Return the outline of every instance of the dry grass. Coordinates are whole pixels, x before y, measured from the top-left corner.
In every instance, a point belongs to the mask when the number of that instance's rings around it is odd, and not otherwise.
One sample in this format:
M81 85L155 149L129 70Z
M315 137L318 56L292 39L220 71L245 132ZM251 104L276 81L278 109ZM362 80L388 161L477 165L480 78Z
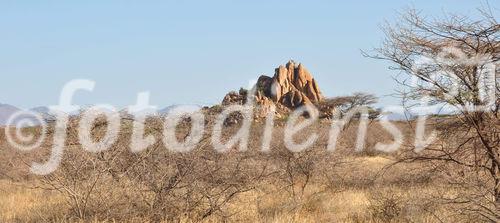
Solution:
M121 222L173 222L275 222L279 223L292 222L427 222L452 221L456 220L446 208L429 202L433 195L445 193L453 193L456 188L449 187L441 182L423 166L416 164L401 164L388 169L383 169L396 161L391 155L369 152L353 153L353 145L356 125L342 133L335 157L324 159L322 164L314 169L314 177L302 193L297 187L293 196L280 175L274 175L255 184L255 189L238 194L220 209L228 215L223 216L215 214L202 219L193 219L191 213L184 213L172 220L153 219L146 215L148 208L141 199L155 197L150 191L137 190L137 182L130 179L118 180L103 178L103 182L93 194L94 201L99 201L97 209L101 207L112 213L90 212L89 216L82 220L72 214L68 198L59 192L30 187L39 183L36 179L25 179L21 177L16 180L0 179L0 222ZM386 141L390 139L375 122L369 127L367 148L368 152L377 140ZM271 153L270 171L280 171L279 159L275 157L281 155ZM321 133L329 130L329 123L321 123L313 128ZM258 131L253 131L251 145L260 145ZM320 140L315 147L324 150L324 142ZM297 185L301 184L305 179L297 176ZM280 128L278 130L274 142L279 142ZM281 143L275 143L272 148L279 147ZM159 160L158 162L168 164L168 161ZM325 157L320 153L318 157ZM270 161L256 161L257 163ZM126 142L126 138L120 141ZM164 210L165 214L170 210Z
M412 206L410 200L414 203L421 199L421 194L431 194L441 189L440 185L424 185L408 187L399 187L392 184L375 183L370 186L366 186L366 179L374 178L381 168L393 161L385 157L374 156L376 157L347 157L345 165L341 167L346 174L344 184L334 189L326 189L313 184L301 197L293 198L286 192L277 190L274 185L265 185L263 189L242 194L228 207L234 215L230 217L230 221L251 222L274 222L278 223L293 222L383 222L387 221L377 214L375 208L383 208L376 205L383 205L385 197L397 197L402 209ZM0 222L35 222L44 221L63 222L72 221L65 217L67 207L64 198L56 193L40 189L29 188L27 182L16 184L8 180L1 180L0 185ZM408 217L424 222L434 222L438 221L431 214L421 210L414 210L414 213L404 213ZM401 216L404 209L390 220L396 222L408 220ZM204 222L217 222L221 219L215 216L204 220ZM393 171L397 174L404 174L404 167ZM186 218L184 222L192 222ZM399 177L391 175L392 179ZM374 204L378 201L382 204ZM139 218L134 221L141 221Z
M0 222L27 222L48 221L49 219L56 220L57 218L64 219L64 199L56 193L40 189L35 189L27 187L31 184L25 183L15 183L9 180L0 180Z

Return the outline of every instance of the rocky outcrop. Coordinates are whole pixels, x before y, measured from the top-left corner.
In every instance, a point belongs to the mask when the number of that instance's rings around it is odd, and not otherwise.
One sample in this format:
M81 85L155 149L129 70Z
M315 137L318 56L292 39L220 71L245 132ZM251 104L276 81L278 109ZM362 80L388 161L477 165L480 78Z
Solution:
M248 91L242 88L242 89L239 90L239 92L232 91L226 94L222 102L223 107L224 106L234 104L238 104L242 105L246 103L248 92Z
M282 96L279 102L287 107L292 108L296 108L304 105L311 104L312 104L311 100L303 93L297 90L293 89Z
M275 73L273 77L263 76L259 77L257 84L257 91L261 94L275 102L280 103L285 106L292 109L306 104L317 103L323 100L323 96L316 81L306 68L301 64L296 65L294 61L290 61L284 66L282 65L275 69Z
M306 68L301 64L296 65L294 61L290 61L284 66L282 65L275 69L273 77L263 75L259 77L256 85L255 94L252 99L255 101L256 107L255 115L257 118L265 117L273 105L275 105L277 115L281 115L301 106L309 104L317 104L325 99L323 96L316 81ZM222 102L223 106L234 104L245 104L248 97L248 91L241 88L239 92L231 92L226 95Z

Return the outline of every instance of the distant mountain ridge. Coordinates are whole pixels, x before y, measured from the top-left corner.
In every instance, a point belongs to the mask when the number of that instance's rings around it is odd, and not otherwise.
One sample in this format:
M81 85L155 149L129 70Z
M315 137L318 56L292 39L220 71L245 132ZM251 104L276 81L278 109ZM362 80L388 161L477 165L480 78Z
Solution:
M0 104L0 126L6 126L13 115L19 112L25 112L14 119L16 120L12 120L10 124L14 125L23 124L20 126L34 126L39 125L43 122L52 122L56 120L56 117L50 113L50 109L45 106L41 106L33 108L26 110L7 104ZM35 117L38 115L39 117Z
M28 110L24 110L14 106L7 104L0 104L0 126L4 126L8 124L9 120L12 116L18 112L24 111L27 113L31 113L35 114L40 115L44 122L51 122L56 121L56 117L50 113L50 109L45 106L41 106L33 108ZM196 105L172 105L155 111L150 114L152 116L163 116L167 115L176 109L181 108L185 111L192 111L197 110L202 108L202 106ZM20 123L21 121L25 122L29 122L31 126L41 125L40 121L34 115L24 114L16 118L11 124L16 125ZM134 115L134 113L129 113L128 109L124 109L119 112L125 114ZM80 111L69 114L72 115L77 115L82 111Z
M17 112L21 110L21 109L18 108L11 105L5 104L0 104L0 125L6 125L10 117Z
M45 113L41 106L30 110L25 111L25 114L18 115L15 119L10 121L11 118L19 112L22 112L23 110L14 106L7 104L0 104L0 126L4 126L9 124L13 125L32 126L40 125L41 124L39 119L33 115L27 114L30 113L39 114L44 120L48 120L49 116L48 113Z

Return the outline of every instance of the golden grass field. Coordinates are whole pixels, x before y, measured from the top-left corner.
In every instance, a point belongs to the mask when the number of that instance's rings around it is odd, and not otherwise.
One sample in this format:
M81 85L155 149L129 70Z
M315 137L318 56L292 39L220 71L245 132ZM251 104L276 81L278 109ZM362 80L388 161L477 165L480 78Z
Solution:
M289 197L287 193L276 194L263 191L254 191L243 194L229 207L236 215L230 218L235 221L248 222L274 222L278 223L297 222L383 222L387 219L376 216L377 207L383 209L378 202L397 198L399 208L405 209L397 212L406 212L407 221L412 220L416 222L439 222L434 216L438 211L442 215L446 210L415 210L415 213L411 213L412 203L424 202L424 194L428 195L441 190L446 190L444 186L431 182L427 184L401 187L381 182L376 183L372 186L364 186L366 180L375 178L377 173L386 165L392 163L391 159L379 156L373 157L360 157L348 158L352 162L344 167L348 181L345 186L341 185L337 188L318 188L313 184L304 195L296 200ZM35 188L30 188L29 182L14 182L3 179L0 183L0 222L14 222L67 221L64 198L57 193ZM401 175L405 174L405 167L392 171ZM205 222L219 222L217 218L203 220ZM94 220L94 222L114 222L111 220ZM390 173L392 179L401 177ZM131 221L139 222L143 219L130 219ZM394 222L403 220L395 216ZM191 222L187 218L184 222Z
M456 216L447 207L434 202L434 196L454 193L463 189L447 185L437 173L429 172L427 166L416 163L403 163L392 166L396 159L393 155L367 151L359 153L352 151L357 126L353 125L343 132L339 141L339 148L332 157L323 159L321 166L315 168L309 184L300 193L300 185L306 181L298 172L293 186L293 195L282 179L286 179L286 165L280 168L279 161L271 152L270 161L257 160L255 165L268 162L277 174L255 183L250 190L238 193L216 211L227 215L215 214L200 218L198 213L211 202L210 198L202 200L201 204L190 211L181 211L172 218L152 218L150 213L168 214L178 209L169 209L153 210L155 206L149 203L155 196L154 189L146 190L148 185L128 177L116 181L103 177L98 183L97 189L92 192L89 206L86 210L88 214L83 218L76 216L68 193L50 187L43 178L20 174L20 177L14 179L4 178L0 180L0 222L275 222L279 223L298 222L447 222L459 220L463 222L474 222ZM387 134L381 131L377 123L372 123L369 128L366 146L371 148L375 142L390 140ZM85 185L92 177L70 182L76 185L66 185L70 190L78 191L80 184ZM99 163L99 159L93 156L85 157L80 155L87 153L77 153L75 160L81 157L84 161L80 169L88 160ZM324 158L324 140L320 139L315 148L323 151L313 159ZM329 128L329 123L320 123L312 128L325 133ZM273 149L283 146L278 136L273 143ZM198 179L204 175L191 179L186 186L199 183ZM205 179L201 185L210 185L217 189L218 180L214 185ZM151 174L150 166L136 176ZM156 183L168 178L151 179L143 178ZM222 168L232 165L231 161L222 164ZM231 158L232 154L224 154L220 157ZM404 129L407 124L400 122L399 127ZM70 175L60 175L57 171L55 176L73 177ZM259 144L259 140L254 140L250 144ZM184 193L182 186L176 193ZM192 156L195 160L204 154ZM169 171L170 166L158 172ZM171 199L171 193L162 199ZM256 125L253 130L259 130L261 126ZM73 162L72 158L66 158L67 162ZM118 143L116 148L122 148L122 144ZM168 163L160 159L158 163ZM75 161L71 165L81 165ZM201 169L211 169L210 165ZM167 203L160 207L170 207ZM82 172L77 168L75 174ZM138 189L137 184L145 187ZM152 127L147 132L154 132ZM63 162L62 171L66 170ZM327 134L321 134L322 139ZM256 135L259 131L252 131ZM257 135L251 137L258 139Z

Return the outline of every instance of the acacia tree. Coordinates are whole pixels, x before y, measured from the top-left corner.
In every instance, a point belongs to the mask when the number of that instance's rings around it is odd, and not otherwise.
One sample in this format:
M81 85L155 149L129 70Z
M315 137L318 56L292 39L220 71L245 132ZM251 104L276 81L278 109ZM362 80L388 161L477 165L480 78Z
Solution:
M386 37L381 47L376 49L376 53L368 56L378 59L387 60L392 64L391 69L401 71L395 79L403 86L399 92L404 99L406 105L430 105L449 109L447 118L441 118L427 122L437 132L434 142L421 145L415 144L410 148L412 152L404 154L402 161L423 161L440 166L445 176L452 176L448 180L458 186L459 193L455 196L447 196L446 201L455 204L460 204L460 212L475 217L479 216L489 221L500 221L500 129L499 112L500 102L498 98L500 90L498 71L500 55L500 26L495 18L492 9L479 10L481 16L475 17L447 14L441 18L426 18L419 12L413 9L403 13L398 23L386 25L383 29ZM426 149L419 152L419 145Z
M334 114L333 113L334 109L339 109L342 116L351 111L356 108L363 107L367 107L369 112L370 119L374 119L378 117L380 112L376 109L371 107L378 102L378 97L372 94L360 92L356 92L351 95L347 96L341 96L332 98L328 98L324 100L317 105L320 112L320 118L332 118Z

